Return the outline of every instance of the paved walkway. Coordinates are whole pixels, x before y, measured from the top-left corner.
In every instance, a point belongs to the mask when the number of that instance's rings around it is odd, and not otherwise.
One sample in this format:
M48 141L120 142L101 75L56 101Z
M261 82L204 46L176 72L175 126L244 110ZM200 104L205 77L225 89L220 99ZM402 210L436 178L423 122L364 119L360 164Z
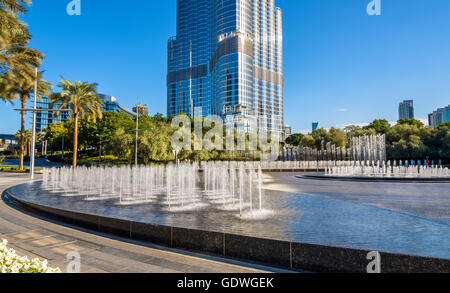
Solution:
M59 167L66 166L65 164L52 162L47 159L36 159L35 162L35 167L38 168L46 168ZM19 163L19 159L7 159L3 161L1 165L5 166L14 167L18 167L20 162ZM25 160L24 164L25 168L30 166L30 162Z
M81 254L81 273L104 273L108 272L133 273L249 273L282 272L282 270L240 262L164 248L154 245L150 245L91 232L68 226L64 226L25 214L7 205L4 201L0 201L0 239L7 239L10 247L15 249L18 254L32 258L44 258L48 260L51 267L59 267L64 273L69 262L66 258L67 253L75 251ZM0 193L11 186L27 182L29 175L23 175L0 173Z

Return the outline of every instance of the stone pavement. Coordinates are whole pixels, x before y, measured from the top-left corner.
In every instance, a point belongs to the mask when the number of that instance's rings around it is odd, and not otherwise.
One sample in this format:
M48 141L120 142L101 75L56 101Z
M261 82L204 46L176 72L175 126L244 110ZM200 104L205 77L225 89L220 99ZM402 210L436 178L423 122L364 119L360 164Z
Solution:
M52 162L46 159L40 158L42 159L36 159L35 162L35 167L38 168L46 168L59 167L66 166L65 164ZM19 159L5 159L2 163L1 165L5 166L14 167L18 167L19 165ZM25 161L24 163L24 167L28 167L30 166L30 162L29 161Z
M8 239L8 246L15 249L17 254L31 258L43 258L48 260L51 267L59 267L64 273L69 262L66 258L69 252L79 252L81 256L81 273L88 273L226 273L248 273L287 272L279 269L225 259L150 245L92 232L52 222L23 213L8 205L2 200L0 204L0 239ZM0 193L11 186L27 182L29 175L23 175L0 173Z

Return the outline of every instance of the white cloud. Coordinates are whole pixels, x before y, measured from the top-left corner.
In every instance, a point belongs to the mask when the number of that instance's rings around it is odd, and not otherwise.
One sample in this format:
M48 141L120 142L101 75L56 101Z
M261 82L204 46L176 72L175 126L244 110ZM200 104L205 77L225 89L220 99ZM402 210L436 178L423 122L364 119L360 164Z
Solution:
M417 119L420 121L423 123L424 123L425 126L428 126L429 124L429 123L428 119L424 118Z

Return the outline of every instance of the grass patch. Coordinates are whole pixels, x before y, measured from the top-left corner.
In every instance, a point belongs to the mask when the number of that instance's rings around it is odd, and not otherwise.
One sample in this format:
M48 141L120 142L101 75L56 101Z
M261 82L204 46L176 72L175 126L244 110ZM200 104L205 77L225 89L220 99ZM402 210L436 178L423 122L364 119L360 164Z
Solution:
M25 169L21 171L18 167L1 166L0 167L0 172L15 173L29 173L29 169Z

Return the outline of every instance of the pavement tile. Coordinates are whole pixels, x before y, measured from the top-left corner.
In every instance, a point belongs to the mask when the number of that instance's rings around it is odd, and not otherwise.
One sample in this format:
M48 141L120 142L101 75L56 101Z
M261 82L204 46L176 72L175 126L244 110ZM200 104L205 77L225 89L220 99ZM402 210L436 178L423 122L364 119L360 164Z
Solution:
M40 246L46 246L61 243L62 241L63 240L59 240L52 237L48 237L40 240L32 241L32 244Z
M31 238L36 238L44 236L36 232L30 231L31 232L22 233L14 235L15 238L23 240L27 240Z

